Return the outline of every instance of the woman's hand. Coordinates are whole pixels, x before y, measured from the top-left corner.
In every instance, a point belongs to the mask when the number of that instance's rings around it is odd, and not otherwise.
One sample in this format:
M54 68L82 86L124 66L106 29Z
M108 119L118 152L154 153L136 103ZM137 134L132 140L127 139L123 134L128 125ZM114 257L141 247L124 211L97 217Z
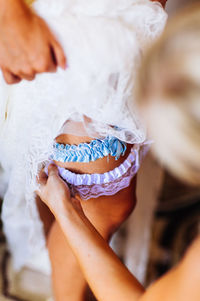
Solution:
M65 236L68 243L76 258L87 281L96 297L100 301L107 301L130 300L137 301L144 291L143 287L139 283L130 273L113 252L108 245L83 213L81 206L78 200L70 197L69 189L64 181L59 177L57 167L54 165L50 165L48 169L48 177L43 171L40 173L39 180L40 188L37 193L45 204L48 206L56 218Z
M48 177L46 174L43 170L41 171L39 176L38 178L38 182L40 186L40 188L37 192L38 195L41 199L49 208L52 212L56 218L59 218L61 215L66 214L71 211L74 210L80 215L84 216L84 214L81 206L79 200L76 199L71 197L69 189L67 185L61 178L58 173L58 169L57 169L56 165L52 164L48 166Z
M0 0L0 64L5 80L9 84L18 83L22 79L33 80L37 73L50 72L55 72L57 67L59 66L64 69L66 68L66 58L62 48L44 21L38 16L25 4L23 0Z

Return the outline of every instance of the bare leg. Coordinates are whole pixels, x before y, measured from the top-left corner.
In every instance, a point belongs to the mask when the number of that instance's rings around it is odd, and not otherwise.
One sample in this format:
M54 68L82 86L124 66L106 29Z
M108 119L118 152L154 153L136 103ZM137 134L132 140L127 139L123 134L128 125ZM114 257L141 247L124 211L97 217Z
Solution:
M47 242L52 268L52 282L55 300L58 301L62 301L66 300L73 301L77 301L84 300L85 291L87 286L86 282L80 270L78 263L71 250L64 236L64 235L57 222L55 221L50 231Z
M41 218L44 222L45 232L47 235L47 242L52 268L52 280L55 299L57 301L82 301L86 299L87 284L79 267L78 263L71 250L61 229L56 221L52 222L52 217L44 206L38 203ZM113 196L103 196L96 199L91 199L86 201L80 200L84 211L86 215L105 240L108 241L112 235L128 216L132 211L135 205L135 193L136 179L134 179L129 187L119 192ZM64 167L79 173L102 173L112 169L123 162L128 155L131 146L129 146L125 156L116 161L113 157L108 160L106 158L100 159L94 162L86 163L70 163L60 164ZM57 142L72 144L78 144L78 143L92 140L88 137L80 137L69 135L62 135L58 137Z
M81 301L86 299L87 284L81 272L78 264L68 244L64 235L57 222L55 221L49 233L47 241L52 267L52 277L55 300L58 301L68 300L73 301ZM93 199L86 201L82 201L83 210L87 216L107 242L112 235L132 211L135 204L135 198L134 194L135 188L135 181L133 181L132 185L126 189L125 189L114 196L108 197L101 197L97 199ZM93 300L90 295L89 300ZM133 191L131 196L131 190Z

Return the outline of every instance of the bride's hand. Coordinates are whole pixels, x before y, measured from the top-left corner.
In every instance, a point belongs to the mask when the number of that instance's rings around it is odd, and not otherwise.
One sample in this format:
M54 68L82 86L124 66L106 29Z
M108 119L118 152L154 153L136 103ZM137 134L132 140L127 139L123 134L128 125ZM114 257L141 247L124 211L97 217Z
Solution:
M68 187L66 183L62 180L58 173L57 167L52 163L48 168L48 177L43 169L39 174L38 179L39 188L36 192L41 199L49 208L57 219L63 214L67 214L75 210L78 214L83 216L84 214L80 203L78 199L70 197L70 192Z
M32 9L27 6L23 0L0 0L0 67L3 73L5 81L9 84L17 83L22 79L33 80L37 73L50 72L55 72L58 66L65 68L66 66L66 60L64 52L61 46L52 33L43 19L36 15Z

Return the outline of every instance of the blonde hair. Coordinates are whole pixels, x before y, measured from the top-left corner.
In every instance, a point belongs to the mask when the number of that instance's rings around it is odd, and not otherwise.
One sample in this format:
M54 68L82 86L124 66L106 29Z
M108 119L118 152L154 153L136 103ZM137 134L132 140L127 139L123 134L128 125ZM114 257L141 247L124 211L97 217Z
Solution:
M158 156L171 171L181 178L191 183L200 185L200 5L196 4L186 8L169 22L166 27L164 34L147 53L142 65L138 78L137 96L138 102L146 119L150 134L155 141L154 150Z

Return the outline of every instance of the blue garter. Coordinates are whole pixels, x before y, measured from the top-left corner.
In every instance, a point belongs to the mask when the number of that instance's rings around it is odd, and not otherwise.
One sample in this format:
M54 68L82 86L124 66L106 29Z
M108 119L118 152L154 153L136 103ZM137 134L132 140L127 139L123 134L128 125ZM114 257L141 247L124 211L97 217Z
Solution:
M66 162L82 162L87 163L109 155L113 156L118 161L119 157L124 155L127 147L127 144L114 137L107 137L104 139L99 139L93 140L89 143L81 143L78 145L72 145L66 144L66 145L58 143L54 143L53 148L53 153L50 159L57 161L65 163Z

